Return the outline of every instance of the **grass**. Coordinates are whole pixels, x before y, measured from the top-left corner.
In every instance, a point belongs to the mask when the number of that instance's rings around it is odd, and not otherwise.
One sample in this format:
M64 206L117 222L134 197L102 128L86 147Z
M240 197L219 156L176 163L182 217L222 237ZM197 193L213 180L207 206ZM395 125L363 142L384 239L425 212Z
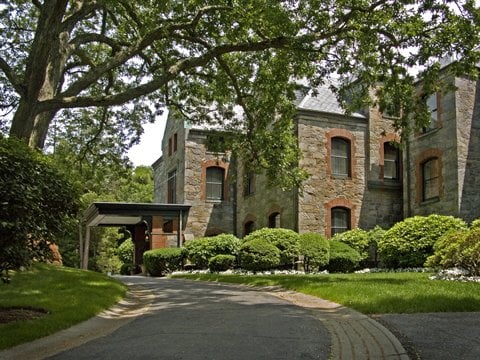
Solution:
M315 296L341 304L367 314L405 313L444 312L455 312L480 311L480 283L472 283L437 280L429 280L429 274L423 273L370 273L368 274L333 274L311 275L268 275L256 276L236 275L202 274L175 275L179 277L207 281L215 281L258 286L277 286Z
M30 307L48 310L49 314L38 319L12 322L0 324L0 350L7 348L42 337L46 336L90 318L119 301L126 294L126 286L111 278L99 273L43 264L37 264L31 270L13 273L11 284L0 284L0 307Z

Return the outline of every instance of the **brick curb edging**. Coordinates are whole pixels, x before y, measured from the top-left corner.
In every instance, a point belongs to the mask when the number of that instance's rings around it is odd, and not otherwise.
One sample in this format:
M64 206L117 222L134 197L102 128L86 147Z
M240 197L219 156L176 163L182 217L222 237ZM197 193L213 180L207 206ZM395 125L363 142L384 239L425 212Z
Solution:
M268 293L291 302L295 305L310 309L315 317L321 321L326 327L332 336L332 344L330 358L339 360L388 359L408 360L409 356L399 340L386 328L378 322L369 317L354 310L326 300L300 293L278 289Z

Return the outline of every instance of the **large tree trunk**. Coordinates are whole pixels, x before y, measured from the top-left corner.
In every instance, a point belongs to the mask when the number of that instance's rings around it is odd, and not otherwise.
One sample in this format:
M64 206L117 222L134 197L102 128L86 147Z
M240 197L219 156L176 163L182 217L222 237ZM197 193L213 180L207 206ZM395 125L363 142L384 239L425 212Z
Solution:
M68 0L46 0L38 22L37 29L30 54L26 64L25 78L26 86L17 110L13 118L10 134L23 140L31 147L43 149L48 132L49 126L58 110L41 113L37 112L37 104L44 100L53 99L60 87L66 62L70 53L68 44L69 34L63 29L62 22L67 6Z

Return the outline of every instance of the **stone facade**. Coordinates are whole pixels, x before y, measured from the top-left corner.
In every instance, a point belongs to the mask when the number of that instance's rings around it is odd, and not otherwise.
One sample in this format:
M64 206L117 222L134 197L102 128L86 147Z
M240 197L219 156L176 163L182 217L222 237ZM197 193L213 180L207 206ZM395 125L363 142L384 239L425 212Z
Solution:
M425 215L435 213L460 217L470 222L480 216L480 209L478 205L480 198L480 97L478 80L458 77L451 77L444 80L456 87L456 89L437 93L438 111L438 127L425 133L414 132L408 137L404 159L406 178L404 182L404 193L409 195L404 197L404 209L406 216ZM431 159L437 159L438 173L438 196L430 199L425 199L423 193L424 181L422 170L425 162Z
M334 213L339 209L348 215L348 228L371 229L377 225L386 228L408 216L436 213L458 216L470 221L480 216L479 200L480 174L480 82L465 78L450 78L450 82L457 86L457 90L438 94L437 101L439 117L438 128L426 133L413 133L401 141L393 126L393 120L373 108L347 116L325 90L320 91L320 97L299 98L295 129L302 156L300 164L310 174L301 192L297 189L283 191L269 187L266 178L260 173L248 178L240 161L227 154L210 152L207 145L209 135L214 130L190 128L181 121L169 117L162 144L163 156L154 164L155 178L155 202L168 202L168 174L176 173L175 202L191 205L185 233L186 238L196 238L226 232L242 237L251 231L265 227L284 227L300 232L316 232L331 237L335 223ZM223 169L223 200L210 200L206 198L206 172L212 167ZM438 196L424 200L424 165L432 159L436 159ZM349 173L340 177L335 169L332 143L338 145L338 138L349 146L348 162Z

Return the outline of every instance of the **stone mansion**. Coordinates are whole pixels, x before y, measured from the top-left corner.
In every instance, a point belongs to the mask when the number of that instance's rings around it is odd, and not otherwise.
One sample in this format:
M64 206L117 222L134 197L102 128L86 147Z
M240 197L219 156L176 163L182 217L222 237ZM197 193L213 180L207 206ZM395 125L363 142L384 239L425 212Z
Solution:
M193 126L178 118L168 117L162 144L163 155L153 164L155 180L154 202L190 205L189 214L183 226L184 240L223 233L232 233L241 237L256 229L267 227L289 228L299 232L316 232L330 237L339 232L358 227L367 230L377 225L387 228L406 217L435 213L460 217L468 221L480 217L480 85L478 80L453 76L447 80L456 86L456 90L438 93L425 99L431 112L430 125L402 140L402 147L395 146L394 142L400 142L400 138L393 128L391 120L374 107L347 115L328 88L320 88L315 96L308 93L296 100L295 130L302 156L300 164L311 176L305 181L302 193L296 189L285 191L267 187L265 178L261 175L245 176L228 154L220 154L209 151L207 139L211 130ZM179 224L175 220L163 221L162 231L166 234L176 234Z

